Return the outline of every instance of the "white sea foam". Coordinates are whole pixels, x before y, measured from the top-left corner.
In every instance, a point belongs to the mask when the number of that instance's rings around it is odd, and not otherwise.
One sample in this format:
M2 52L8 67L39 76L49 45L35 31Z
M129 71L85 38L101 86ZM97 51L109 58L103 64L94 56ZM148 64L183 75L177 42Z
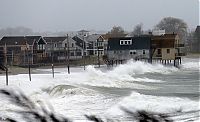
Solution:
M119 74L127 74L132 75L137 74L154 73L166 74L169 73L176 71L178 71L178 69L172 66L166 66L159 64L150 64L145 62L137 61L130 60L125 64L120 65L113 69L114 70L110 72L112 73Z
M167 97L155 96L141 94L136 92L132 92L132 93L130 96L126 97L116 105L115 105L108 110L107 113L110 114L114 116L124 115L124 113L121 108L125 108L134 112L138 110L143 110L151 112L164 113L168 113L185 112L199 110L200 110L198 101L193 101L186 98L171 97Z
M182 64L180 65L182 69L196 70L200 70L200 58L183 58Z

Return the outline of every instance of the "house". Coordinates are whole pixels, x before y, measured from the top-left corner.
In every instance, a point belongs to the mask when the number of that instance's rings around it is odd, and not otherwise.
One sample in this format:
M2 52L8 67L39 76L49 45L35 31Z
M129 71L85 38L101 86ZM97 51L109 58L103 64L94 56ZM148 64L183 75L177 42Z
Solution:
M85 38L88 43L89 43L89 48L88 46L86 50L89 52L89 55L103 56L104 54L104 38L99 34L91 34L93 35L89 35Z
M200 51L200 26L197 26L195 30L193 40L190 42L192 42L191 47L191 51L197 53L199 53Z
M109 38L108 41L107 54L108 60L121 60L138 59L149 59L150 57L151 37L149 36L138 36L134 37L125 37Z
M103 56L105 51L103 50L106 48L104 44L104 38L99 34L94 34L85 36L78 35L73 37L73 39L77 42L75 43L81 47L85 50L85 55L88 56ZM84 42L84 47L83 45Z
M86 40L85 37L80 35L77 35L72 38L75 42L75 44L81 48L81 55L83 56L84 53L84 56L88 56L89 54L86 50L88 46L89 48L89 44Z
M184 44L180 44L180 40L178 35L173 33L174 34L154 35L144 35L132 37L126 37L110 38L108 41L107 53L107 57L108 61L120 61L132 59L139 60L147 60L152 63L152 60L156 60L165 61L165 63L168 61L174 60L174 63L177 59L181 64L181 57L185 55L182 51L182 48L184 48ZM173 64L176 65L176 63Z
M167 34L155 36L152 36L151 43L152 53L152 57L153 59L166 60L175 60L179 58L184 55L181 51L181 48L185 47L184 46L184 44L180 44L180 39L178 35L173 33L174 34Z
M5 63L3 64L14 65L23 65L32 64L30 65L36 64L42 61L45 56L45 47L46 41L40 36L4 36L0 41L0 55L2 56L3 54L3 60L2 58L1 59Z
M46 48L46 52L48 59L49 62L52 62L52 59L55 63L56 61L59 62L65 62L67 59L69 54L69 59L72 60L80 59L81 57L81 50L80 46L76 45L75 39L74 41L71 37L63 36L65 37L44 37L44 39L47 43Z

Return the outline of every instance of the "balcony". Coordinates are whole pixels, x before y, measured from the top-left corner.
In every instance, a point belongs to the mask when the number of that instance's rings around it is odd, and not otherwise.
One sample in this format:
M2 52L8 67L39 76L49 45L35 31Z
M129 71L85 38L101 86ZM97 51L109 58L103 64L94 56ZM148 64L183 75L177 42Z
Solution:
M44 53L46 51L44 50L36 50L37 53Z
M176 53L175 56L177 57L182 56L186 56L186 53Z
M155 58L161 58L162 56L162 54L157 54L152 56Z
M175 47L184 47L186 45L182 44L175 44Z

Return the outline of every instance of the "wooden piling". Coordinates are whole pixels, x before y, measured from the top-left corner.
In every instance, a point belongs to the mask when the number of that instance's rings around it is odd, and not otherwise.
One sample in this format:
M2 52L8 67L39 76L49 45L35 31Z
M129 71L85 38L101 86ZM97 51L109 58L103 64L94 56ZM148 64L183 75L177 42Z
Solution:
M6 84L8 87L8 67L6 65Z
M54 64L52 64L52 75L54 79Z

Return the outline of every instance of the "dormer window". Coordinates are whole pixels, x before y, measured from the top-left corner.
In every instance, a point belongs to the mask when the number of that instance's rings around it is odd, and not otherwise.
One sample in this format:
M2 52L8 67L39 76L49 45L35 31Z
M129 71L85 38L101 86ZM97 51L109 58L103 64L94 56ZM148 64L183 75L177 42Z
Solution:
M132 45L132 40L120 40L120 45Z

